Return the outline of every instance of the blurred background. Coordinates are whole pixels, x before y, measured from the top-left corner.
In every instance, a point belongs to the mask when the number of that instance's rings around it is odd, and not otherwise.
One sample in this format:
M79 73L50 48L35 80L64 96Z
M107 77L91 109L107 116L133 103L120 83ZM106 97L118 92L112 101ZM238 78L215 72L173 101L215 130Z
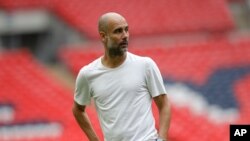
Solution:
M75 122L71 110L73 98L75 78L80 68L101 55L104 50L99 40L97 29L97 23L99 16L106 12L114 11L119 13L127 19L130 27L130 36L129 51L144 56L152 57L160 68L172 106L172 118L168 141L229 141L229 124L250 124L250 7L250 0L138 0L134 1L130 0L93 0L89 1L85 0L0 0L0 141L87 141L86 137ZM86 109L94 126L101 140L103 137L93 105ZM153 103L154 114L157 119L157 112Z

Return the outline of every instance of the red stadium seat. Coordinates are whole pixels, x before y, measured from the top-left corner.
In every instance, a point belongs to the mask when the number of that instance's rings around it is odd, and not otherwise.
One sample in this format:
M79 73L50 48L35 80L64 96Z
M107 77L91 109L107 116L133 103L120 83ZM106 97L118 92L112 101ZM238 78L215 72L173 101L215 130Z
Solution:
M42 65L33 58L29 52L25 51L12 51L8 52L0 52L0 98L0 111L2 107L7 104L14 112L4 113L0 112L0 117L1 116L8 114L13 116L7 123L0 120L0 131L5 131L0 133L0 141L11 140L24 141L28 140L51 141L57 141L82 140L86 140L86 138L74 120L71 110L73 99L72 95L73 91L64 87L59 81L52 77ZM95 123L95 127L101 136L100 129ZM93 115L95 113L89 112Z
M130 30L132 35L151 35L168 33L183 32L208 31L223 31L232 29L234 26L233 20L230 14L225 0L208 0L204 1L194 0L190 1L170 0L150 1L152 0L144 1L133 1L117 3L116 1L101 2L97 1L84 2L77 0L70 1L64 0L57 6L58 14L63 16L67 21L72 22L74 26L90 37L97 37L96 29L97 25L97 20L99 16L105 12L111 11L115 11L120 13L124 15L127 19L130 25ZM143 3L147 3L146 5Z
M104 1L92 0L92 1L70 0L61 0L57 2L57 0L50 1L36 0L19 0L15 1L9 0L4 0L0 6L4 8L13 10L21 8L47 8L54 12L72 26L83 33L88 37L96 39L98 37L97 30L97 24L99 16L106 12L114 11L120 13L125 16L130 26L130 31L133 36L139 36L152 35L165 34L189 32L207 32L230 31L235 27L234 22L228 8L226 0L207 0L203 1L197 0L161 0L155 1L151 0L123 1L118 2L114 0Z

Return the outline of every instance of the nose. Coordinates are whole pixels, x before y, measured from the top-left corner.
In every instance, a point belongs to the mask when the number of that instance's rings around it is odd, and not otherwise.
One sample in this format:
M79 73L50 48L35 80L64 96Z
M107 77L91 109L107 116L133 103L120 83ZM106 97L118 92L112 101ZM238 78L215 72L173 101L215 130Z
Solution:
M128 39L129 37L129 32L125 30L124 29L122 36L123 39Z

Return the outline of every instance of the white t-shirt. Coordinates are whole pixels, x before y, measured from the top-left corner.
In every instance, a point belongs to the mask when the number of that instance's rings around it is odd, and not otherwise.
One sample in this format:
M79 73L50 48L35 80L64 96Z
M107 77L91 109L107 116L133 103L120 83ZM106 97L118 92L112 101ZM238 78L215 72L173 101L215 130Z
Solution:
M157 138L157 131L155 127L155 121L152 112L152 98L161 94L166 94L166 93L161 74L157 66L153 60L147 57L141 57L128 52L126 59L118 68L108 68L102 65L100 57L88 65L82 68L79 73L76 80L76 86L74 100L81 105L88 105L93 97L104 135L105 141L145 141L155 139Z

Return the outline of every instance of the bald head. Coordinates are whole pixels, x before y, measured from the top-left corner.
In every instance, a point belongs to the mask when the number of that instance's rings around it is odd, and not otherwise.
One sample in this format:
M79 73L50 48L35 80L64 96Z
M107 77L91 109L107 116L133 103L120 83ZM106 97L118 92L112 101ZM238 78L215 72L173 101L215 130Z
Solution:
M113 12L108 12L110 13L106 13L102 15L99 19L98 24L98 29L99 33L101 31L106 32L108 28L108 25L110 21L119 20L124 20L126 21L124 17L117 13Z

